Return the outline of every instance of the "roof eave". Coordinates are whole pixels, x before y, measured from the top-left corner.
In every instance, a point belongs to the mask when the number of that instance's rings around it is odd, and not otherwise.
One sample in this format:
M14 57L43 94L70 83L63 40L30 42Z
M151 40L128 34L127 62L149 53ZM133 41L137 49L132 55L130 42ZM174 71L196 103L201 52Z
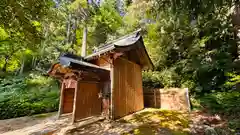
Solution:
M84 58L85 60L89 61L99 57L104 54L115 49L116 48L114 44L113 46L110 47L100 51L87 56Z

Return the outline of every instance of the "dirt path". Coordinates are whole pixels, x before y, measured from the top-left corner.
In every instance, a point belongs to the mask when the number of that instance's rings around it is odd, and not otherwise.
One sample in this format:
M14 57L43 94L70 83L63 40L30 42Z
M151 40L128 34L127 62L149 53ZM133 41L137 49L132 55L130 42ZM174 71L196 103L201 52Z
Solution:
M52 133L68 125L68 123L70 123L68 118L66 117L58 120L57 117L56 113L49 113L47 114L43 114L27 117L22 117L13 119L1 120L0 121L0 134L7 135L24 135L28 134L47 133Z
M56 113L49 113L45 114L37 115L33 116L29 116L17 118L12 119L0 120L0 134L2 134L2 133L16 130L31 126L38 124L43 123L50 120L54 120L55 118Z
M184 113L175 111L171 111L156 109L145 109L136 113L122 118L116 121L106 121L108 120L101 121L97 120L97 119L86 126L83 127L79 125L86 125L82 122L78 122L73 125L72 126L69 117L64 117L60 119L57 119L56 113L47 114L43 114L35 116L4 120L0 120L0 134L7 135L23 135L30 134L34 135L51 134L62 134L66 132L67 135L115 135L130 134L151 135L155 134L164 135L203 135L207 133L221 135L234 135L229 131L225 120L216 115L213 116L203 112L198 112Z

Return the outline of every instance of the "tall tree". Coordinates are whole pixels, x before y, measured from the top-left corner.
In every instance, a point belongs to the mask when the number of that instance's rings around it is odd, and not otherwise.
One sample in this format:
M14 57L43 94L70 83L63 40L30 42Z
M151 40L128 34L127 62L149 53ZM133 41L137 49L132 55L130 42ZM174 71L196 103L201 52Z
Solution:
M233 62L236 57L236 41L234 38L234 29L233 29L230 17L231 17L228 13L233 3L232 1L223 0L219 1L209 0L198 2L200 1L186 0L182 1L174 0L148 0L140 1L136 0L129 6L127 15L125 17L126 25L124 26L130 29L140 27L146 30L145 43L156 66L157 74L159 74L159 81L164 82L164 86L177 87L188 87L195 91L201 92L204 91L209 92L214 89L220 89L223 85L227 78L225 74L233 69Z

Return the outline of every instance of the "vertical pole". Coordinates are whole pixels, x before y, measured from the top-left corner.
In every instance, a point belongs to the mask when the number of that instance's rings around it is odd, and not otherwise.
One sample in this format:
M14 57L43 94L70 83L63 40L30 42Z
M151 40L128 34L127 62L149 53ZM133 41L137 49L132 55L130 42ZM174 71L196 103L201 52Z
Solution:
M74 97L73 106L72 119L72 125L75 121L76 117L76 105L77 99L77 95L79 88L79 81L77 81L75 87Z
M114 68L113 63L114 61L112 57L110 67L110 73L111 87L111 102L110 100L111 104L110 109L111 109L110 113L111 117L109 118L114 119Z
M61 115L63 111L63 107L64 93L65 88L64 81L63 79L61 86L60 97L59 101L59 105L58 118L60 118L60 114Z
M157 107L156 104L156 90L154 88L154 107L156 108Z
M191 107L190 103L189 94L188 88L186 88L186 97L188 108L189 113L191 111Z
M162 99L163 95L160 88L159 90L158 88L159 101L158 99L159 107L160 108L162 108Z
M82 45L81 56L84 57L86 56L87 42L87 35L88 31L87 27L88 13L87 13L89 6L89 1L87 0L85 0L87 4L86 9L83 9L85 15L83 17L84 24L83 33Z
M88 33L87 29L87 25L85 24L83 31L83 36L82 43L81 56L84 57L86 56L87 40L87 31Z

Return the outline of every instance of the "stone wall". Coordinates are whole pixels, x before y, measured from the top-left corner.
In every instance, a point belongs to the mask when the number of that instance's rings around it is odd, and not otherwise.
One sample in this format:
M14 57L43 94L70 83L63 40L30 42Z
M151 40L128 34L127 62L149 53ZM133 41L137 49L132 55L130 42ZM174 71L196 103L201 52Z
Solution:
M149 107L158 108L169 110L188 111L190 111L190 104L189 100L188 89L186 88L182 89L178 88L171 88L167 89L145 89L144 92L144 103L145 107Z

